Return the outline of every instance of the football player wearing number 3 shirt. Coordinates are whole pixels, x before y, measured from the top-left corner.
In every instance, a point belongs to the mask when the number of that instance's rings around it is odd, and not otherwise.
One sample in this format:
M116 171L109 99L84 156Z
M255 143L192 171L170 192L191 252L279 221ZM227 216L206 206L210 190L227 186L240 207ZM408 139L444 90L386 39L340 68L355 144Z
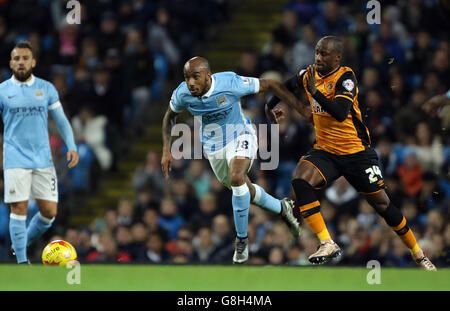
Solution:
M51 227L57 212L58 195L56 171L53 164L48 133L48 113L50 112L67 147L67 159L69 168L76 166L78 162L78 156L71 126L65 115L55 87L49 82L34 76L32 71L36 64L31 45L27 42L19 42L11 52L10 66L14 76L0 84L0 110L4 124L4 192L4 200L11 208L9 228L13 251L19 264L28 262L26 248ZM30 197L36 199L39 211L30 221L27 229L26 220L28 201Z
M169 107L163 119L163 152L161 164L164 175L168 178L172 162L171 145L171 124L175 122L176 115L187 109L192 115L201 117L201 139L203 147L213 170L219 181L232 191L232 201L235 226L237 234L233 262L238 264L245 263L248 259L248 242L247 233L249 209L251 203L280 215L289 228L294 237L298 237L300 229L297 219L293 215L293 202L287 199L279 200L266 193L262 187L252 183L247 176L247 172L250 168L256 155L258 146L256 135L248 119L243 116L240 103L240 98L247 95L271 90L290 105L304 113L306 117L311 116L309 109L304 109L299 100L279 82L249 77L242 77L232 72L223 72L212 74L207 60L201 57L195 57L186 62L184 69L185 80L174 90ZM282 109L274 109L268 116L275 123L284 117Z
M315 189L324 188L342 175L357 191L362 194L377 212L396 233L410 250L413 257L418 265L427 270L437 270L419 247L400 210L391 203L384 189L384 182L378 164L378 157L371 145L369 132L362 120L358 102L358 86L352 68L340 66L343 49L342 40L333 36L320 38L315 49L315 63L285 82L285 86L300 97L305 106L311 107L316 135L316 141L312 149L300 159L292 178L292 184L302 217L313 232L318 236L320 243L317 251L309 256L309 262L316 264L322 264L341 255L341 249L331 238L320 211L320 203L315 194ZM269 110L274 109L280 100L275 96L266 104Z

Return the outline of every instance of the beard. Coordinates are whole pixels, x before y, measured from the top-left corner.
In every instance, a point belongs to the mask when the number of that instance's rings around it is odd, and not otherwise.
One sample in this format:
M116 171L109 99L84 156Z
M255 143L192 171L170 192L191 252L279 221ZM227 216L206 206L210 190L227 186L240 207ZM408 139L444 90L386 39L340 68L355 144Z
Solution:
M19 81L23 82L25 81L31 76L32 72L32 68L31 68L27 71L22 71L16 70L18 71L13 71L14 77Z

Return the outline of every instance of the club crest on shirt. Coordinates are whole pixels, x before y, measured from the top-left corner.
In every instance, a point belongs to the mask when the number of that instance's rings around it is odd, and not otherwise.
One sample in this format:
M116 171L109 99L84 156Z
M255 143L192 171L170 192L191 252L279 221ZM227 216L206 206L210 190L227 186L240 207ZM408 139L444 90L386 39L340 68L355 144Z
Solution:
M35 93L36 98L38 99L42 99L44 95L43 91L41 90L36 90Z
M354 83L351 79L347 79L345 80L344 80L342 84L345 89L349 91L352 91L354 87Z
M216 97L216 98L218 105L220 105L227 101L226 97L224 96L218 96L220 97Z

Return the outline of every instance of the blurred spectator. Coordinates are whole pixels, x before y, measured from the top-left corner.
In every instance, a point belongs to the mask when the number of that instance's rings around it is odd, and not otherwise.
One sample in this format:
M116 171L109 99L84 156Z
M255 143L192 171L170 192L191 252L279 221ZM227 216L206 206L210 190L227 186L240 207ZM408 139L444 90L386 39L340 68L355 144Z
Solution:
M356 191L348 182L344 177L340 177L329 187L325 191L325 195L328 201L332 203L340 211L338 212L343 214L350 213L355 213L355 209L357 209L358 203L358 194Z
M207 226L204 226L199 228L196 235L193 239L194 252L191 259L195 262L200 262L205 263L211 261L211 256L215 249L215 247L213 242L211 228Z
M174 239L176 236L179 228L184 225L185 221L179 213L177 207L175 203L172 199L166 198L161 201L159 221L159 226L160 226L167 231L169 239Z
M257 54L251 51L245 51L247 52L243 52L240 56L239 63L238 67L235 72L239 75L249 77L257 77L258 75L258 71L257 73L258 67L258 58Z
M155 194L163 193L163 188L165 185L165 181L161 171L160 159L160 155L155 152L151 151L147 153L145 162L137 168L133 177L132 184L134 190L138 191L142 190L146 188L151 188Z
M158 233L150 233L146 242L146 248L142 251L140 253L137 261L141 263L163 263L169 260L169 254L164 248L164 241Z
M272 32L272 38L274 42L279 42L283 44L287 48L291 48L295 42L299 39L300 35L300 30L298 24L297 18L297 14L293 11L289 10L283 10L281 24L276 28Z
M107 263L128 263L132 261L131 256L127 253L118 249L117 244L115 240L112 236L108 235L102 235L99 240L99 247L96 251L90 252L86 258L86 262Z
M309 65L313 64L315 59L315 45L317 41L316 33L314 27L308 24L303 26L301 32L301 39L295 43L290 51L292 61L288 62L288 66L291 71L298 72L302 69L305 69Z
M432 134L429 125L425 122L420 122L416 128L416 144L414 147L420 165L423 170L427 171L431 171L435 173L439 174L442 166L444 162L444 153L442 143L440 137Z
M132 201L128 199L123 198L119 200L117 210L117 221L118 225L129 226L133 224L135 220L135 215L134 206Z
M131 90L131 104L126 107L127 111L126 124L130 124L134 127L141 126L143 121L142 116L144 114L150 103L150 91L151 85L155 78L154 58L153 54L144 43L142 34L139 30L135 29L128 32L123 52L124 56L124 61L127 65L124 69L124 77L126 86Z
M155 53L161 53L165 55L169 62L173 67L177 66L180 60L180 52L178 48L174 43L171 38L169 29L170 25L170 13L165 7L161 7L157 9L156 16L156 21L148 23L148 40L150 49Z
M411 197L415 197L419 192L422 187L423 183L422 178L423 171L419 164L417 158L417 154L411 150L406 156L403 163L398 168L398 174L402 182L403 190L407 195Z
M357 218L360 228L364 229L364 231L369 232L371 231L376 224L377 220L377 215L374 209L365 199L361 199L363 200L360 200L359 209L359 213L357 217Z
M342 35L348 32L350 24L348 18L342 13L341 6L335 1L326 1L323 6L323 11L313 20L313 24L317 30L318 36L321 37L329 35L333 35L337 36Z
M86 105L81 108L79 113L72 118L72 126L76 142L85 142L91 147L96 156L102 170L108 171L112 164L112 154L106 145L106 128L108 121L106 117L101 115L95 115L91 107Z
M383 135L378 141L376 148L380 163L380 167L383 176L390 175L394 173L398 164L398 160L396 155L393 151L391 142L389 138Z
M417 124L421 121L427 120L426 116L424 116L421 106L425 103L427 99L427 95L424 89L419 88L414 90L409 102L405 108L398 111L395 116L396 134L397 139L404 144L406 142L408 137L411 137L415 135L415 131Z
M212 220L218 213L216 199L211 193L206 193L201 199L199 205L199 210L193 213L192 217L190 219L189 223L192 229L196 231L201 227L206 226L210 226Z
M273 41L269 48L269 52L260 56L258 63L258 69L259 75L263 74L264 72L271 71L285 72L288 71L287 65L285 63L284 59L286 55L286 46L281 42Z
M138 254L133 254L133 237L131 233L129 228L124 226L118 226L115 232L115 241L116 239L118 249L127 253L132 257L130 258L136 258Z
M210 190L210 174L208 173L202 160L191 160L189 164L189 168L186 177L187 181L193 185L197 198L200 199Z

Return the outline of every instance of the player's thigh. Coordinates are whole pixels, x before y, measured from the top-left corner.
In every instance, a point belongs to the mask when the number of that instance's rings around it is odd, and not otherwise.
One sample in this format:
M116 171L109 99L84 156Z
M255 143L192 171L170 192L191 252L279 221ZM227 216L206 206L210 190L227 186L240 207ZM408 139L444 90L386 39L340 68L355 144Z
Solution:
M343 174L349 183L360 193L364 195L372 195L381 192L385 187L383 177L379 165L378 157L374 149L368 149L352 155L346 156L343 167Z
M321 150L311 149L308 153L301 158L294 173L293 179L303 179L310 183L315 189L321 189L332 183L336 179L340 176L339 170L329 154Z
M217 178L223 185L229 189L231 189L231 187L229 175L229 168L227 160L225 156L225 150L221 150L219 151L208 155L208 159L210 163L212 169Z
M57 177L55 168L53 167L42 168L33 170L32 178L31 195L34 199L47 201L58 202L58 194Z
M31 193L32 175L32 170L30 169L14 168L4 170L4 198L5 203L10 203L23 202L28 201Z

